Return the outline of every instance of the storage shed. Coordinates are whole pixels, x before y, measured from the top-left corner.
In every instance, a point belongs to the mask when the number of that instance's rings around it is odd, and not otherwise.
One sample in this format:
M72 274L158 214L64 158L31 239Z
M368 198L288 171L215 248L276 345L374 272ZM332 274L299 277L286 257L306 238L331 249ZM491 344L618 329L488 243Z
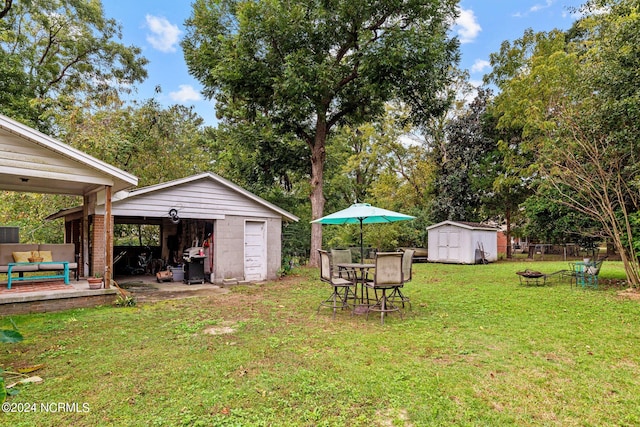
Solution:
M113 195L112 211L115 224L139 224L159 226L159 245L150 248L153 253L153 261L160 261L166 265L177 265L183 262L185 251L195 247L202 248L205 256L204 271L206 280L215 283L222 283L227 280L248 281L259 281L276 278L282 262L282 233L283 221L298 221L299 218L214 173L208 172L129 191L123 191ZM51 215L50 219L64 216L66 222L77 220L77 212L72 209ZM117 260L119 255L136 248L116 246L114 256ZM104 207L99 200L95 210L97 216L104 212ZM124 264L127 268L127 263L122 260L115 264L116 271ZM133 259L137 259L139 254L134 254Z
M477 223L452 221L448 220L428 227L428 261L433 262L452 263L471 264L482 262L483 258L488 262L497 261L497 228Z

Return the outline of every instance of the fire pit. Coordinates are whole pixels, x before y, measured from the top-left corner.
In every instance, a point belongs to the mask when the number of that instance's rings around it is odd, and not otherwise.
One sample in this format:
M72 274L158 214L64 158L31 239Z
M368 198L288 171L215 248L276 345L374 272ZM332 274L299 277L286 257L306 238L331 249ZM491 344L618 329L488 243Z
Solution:
M520 284L529 285L541 285L539 284L545 285L546 281L547 275L541 272L526 269L528 270L517 272L516 273L520 278ZM539 282L542 281L542 283Z

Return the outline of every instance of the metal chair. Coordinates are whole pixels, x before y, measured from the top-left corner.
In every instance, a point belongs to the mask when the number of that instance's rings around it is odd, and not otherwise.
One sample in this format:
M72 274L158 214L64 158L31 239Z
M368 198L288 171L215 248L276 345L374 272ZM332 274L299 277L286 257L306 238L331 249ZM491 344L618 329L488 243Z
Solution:
M350 249L331 249L330 253L331 257L331 264L333 269L333 273L334 277L339 277L346 276L346 278L351 280L353 278L349 276L350 272L345 269L340 269L336 266L339 264L348 264L352 263L352 254Z
M370 311L381 312L381 324L384 324L384 318L386 313L398 311L402 319L402 313L399 306L394 304L394 300L389 298L387 291L392 289L392 295L394 290L403 285L404 281L402 260L403 254L400 252L378 252L375 258L375 271L373 279L365 281L365 286L374 290L377 296L377 291L381 290L381 295L373 305L369 306L367 313L367 318Z
M403 285L399 286L394 289L392 293L389 297L390 300L397 301L401 301L403 309L405 307L405 303L409 304L409 308L411 309L411 305L410 298L404 295L401 289L403 288L404 284L412 280L412 270L413 256L415 251L411 249L406 249L403 253L402 261L403 281Z
M330 257L328 252L323 250L319 250L320 258L320 280L331 285L333 290L330 296L318 306L317 312L319 313L321 307L329 307L333 309L333 319L338 308L343 309L351 307L349 300L356 300L354 289L356 285L353 279L348 279L334 275ZM353 273L350 277L356 277Z
M588 287L592 287L597 288L598 284L598 278L603 262L607 257L605 256L591 263L586 263L582 262L570 263L571 271L571 285L572 287L575 280L576 287L580 284L583 288Z

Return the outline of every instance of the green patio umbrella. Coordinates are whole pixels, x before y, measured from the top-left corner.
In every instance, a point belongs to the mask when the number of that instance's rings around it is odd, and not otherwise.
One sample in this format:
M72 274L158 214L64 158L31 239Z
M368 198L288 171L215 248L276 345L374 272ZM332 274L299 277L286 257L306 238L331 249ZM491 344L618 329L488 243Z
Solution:
M360 224L360 238L361 260L364 259L362 224L383 223L402 221L415 219L415 217L408 215L376 207L366 203L356 203L347 208L342 210L312 221L312 223L331 224Z

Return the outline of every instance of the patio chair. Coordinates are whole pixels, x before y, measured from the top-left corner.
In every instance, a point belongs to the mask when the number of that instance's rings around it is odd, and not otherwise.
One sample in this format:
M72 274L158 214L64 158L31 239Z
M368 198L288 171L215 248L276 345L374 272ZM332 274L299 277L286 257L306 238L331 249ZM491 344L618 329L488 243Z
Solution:
M381 324L384 324L384 318L387 313L398 311L402 319L402 313L399 308L387 294L388 290L394 291L404 284L403 269L403 265L402 261L403 255L401 252L377 252L375 259L375 272L372 280L365 281L365 287L375 290L377 301L368 307L367 316L370 311L381 312ZM378 298L378 290L382 292Z
M356 296L354 291L356 284L354 280L333 275L331 260L328 252L323 250L319 250L320 258L320 280L329 284L332 288L332 292L330 296L318 306L317 312L319 313L321 307L329 307L333 309L333 319L338 308L343 309L351 307L350 300L355 301ZM350 277L356 277L352 273Z
M350 249L331 249L331 263L333 270L333 275L336 277L342 277L344 274L348 280L353 278L349 276L350 272L345 269L342 270L336 266L339 264L348 264L352 263L352 254Z
M409 304L409 308L411 309L411 303L409 298L402 293L402 289L405 283L411 281L412 277L412 271L413 255L415 251L411 249L406 249L403 253L402 261L403 279L403 284L393 289L392 295L391 293L388 299L395 301L401 301L403 309L405 307L405 303Z
M594 263L582 263L578 262L569 264L571 268L567 274L571 279L571 285L572 287L575 281L576 287L580 285L583 287L592 287L597 288L598 284L598 278L603 262L607 259L607 256L597 259Z
M598 288L598 277L603 263L606 257L603 258L598 260L594 263L585 267L583 272L583 276L578 278L582 281L582 287L591 287Z

